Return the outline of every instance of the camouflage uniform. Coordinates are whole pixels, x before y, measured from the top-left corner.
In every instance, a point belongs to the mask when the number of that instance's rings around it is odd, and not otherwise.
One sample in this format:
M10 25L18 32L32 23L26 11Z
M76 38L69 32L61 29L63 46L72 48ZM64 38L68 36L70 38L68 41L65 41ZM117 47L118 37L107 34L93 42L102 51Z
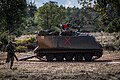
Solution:
M12 62L10 64L10 69L12 69L13 64L14 60L14 56L18 62L18 59L15 54L14 49L15 49L12 43L13 42L9 42L7 46L6 47L7 54L6 63Z

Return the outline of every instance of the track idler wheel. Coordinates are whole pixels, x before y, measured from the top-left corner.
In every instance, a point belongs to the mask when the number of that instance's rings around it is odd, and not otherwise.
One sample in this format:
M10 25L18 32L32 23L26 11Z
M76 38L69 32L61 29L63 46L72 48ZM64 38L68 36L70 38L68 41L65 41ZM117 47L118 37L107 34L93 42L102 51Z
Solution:
M47 61L52 61L54 58L54 54L52 54L48 53L47 55L46 53L46 57Z
M40 60L41 60L41 57L42 59L44 55L42 55L38 53L36 53L36 58Z
M64 54L56 54L55 56L57 61L63 61L64 56L62 55Z
M82 61L83 59L83 54L81 53L77 53L79 54L75 54L75 60L78 61Z
M85 61L91 61L93 56L93 54L91 53L84 53L84 57Z
M66 61L72 61L73 59L73 54L69 53L65 54L65 57Z

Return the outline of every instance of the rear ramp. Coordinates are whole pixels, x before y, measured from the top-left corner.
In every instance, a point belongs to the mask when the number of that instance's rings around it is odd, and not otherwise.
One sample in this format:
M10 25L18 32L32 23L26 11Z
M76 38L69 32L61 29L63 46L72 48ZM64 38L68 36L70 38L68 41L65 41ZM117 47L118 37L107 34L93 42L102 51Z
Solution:
M34 55L25 56L21 58L19 58L19 61L27 61L25 60L30 59L36 57L36 54L32 54Z

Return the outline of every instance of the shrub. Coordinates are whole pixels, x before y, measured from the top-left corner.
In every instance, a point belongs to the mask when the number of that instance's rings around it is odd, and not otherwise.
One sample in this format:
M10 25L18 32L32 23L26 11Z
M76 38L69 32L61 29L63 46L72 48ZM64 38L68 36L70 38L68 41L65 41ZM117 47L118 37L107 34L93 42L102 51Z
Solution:
M103 48L106 50L111 51L120 51L120 46L113 44L107 44L106 46L105 44Z
M0 45L2 45L2 42L0 40Z
M3 45L1 41L0 42L0 51L2 47L2 45Z
M21 40L17 40L16 43L16 45L24 45L24 46L29 43L34 43L35 42L35 38L33 37L29 37Z
M35 37L27 37L25 38L20 40L16 40L16 51L19 52L26 52L28 50L33 50L35 47L35 43L34 45L35 41Z
M26 42L30 43L34 43L35 42L35 38L33 37L28 38L28 41Z
M17 52L26 52L27 51L27 47L23 46L17 46L16 49Z

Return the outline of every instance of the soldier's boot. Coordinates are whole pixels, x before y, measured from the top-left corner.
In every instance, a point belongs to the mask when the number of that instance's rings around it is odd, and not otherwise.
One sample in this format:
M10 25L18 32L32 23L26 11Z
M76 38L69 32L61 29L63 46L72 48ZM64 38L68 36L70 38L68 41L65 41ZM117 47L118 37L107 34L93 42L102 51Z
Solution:
M11 70L13 65L11 64L10 64L10 68Z
M10 66L10 69L12 69L12 66Z

